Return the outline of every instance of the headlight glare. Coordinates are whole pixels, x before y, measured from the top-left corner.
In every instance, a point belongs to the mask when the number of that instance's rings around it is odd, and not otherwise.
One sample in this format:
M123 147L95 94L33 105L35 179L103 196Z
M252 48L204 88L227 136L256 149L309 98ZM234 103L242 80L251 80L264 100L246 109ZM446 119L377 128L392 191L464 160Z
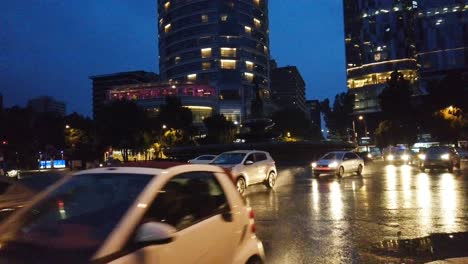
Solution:
M446 154L441 155L441 159L445 160L449 160L450 156L447 152Z
M424 160L426 159L426 155L424 154L419 154L418 157L419 159Z
M405 154L406 155L402 155L402 160L407 161L409 160L409 156Z
M332 168L336 168L338 165L338 163L337 162L333 162L329 164L328 167Z
M317 167L317 163L313 162L314 163L311 163L312 168L316 168Z
M390 155L387 156L387 159L391 161L394 160L394 156L390 154Z

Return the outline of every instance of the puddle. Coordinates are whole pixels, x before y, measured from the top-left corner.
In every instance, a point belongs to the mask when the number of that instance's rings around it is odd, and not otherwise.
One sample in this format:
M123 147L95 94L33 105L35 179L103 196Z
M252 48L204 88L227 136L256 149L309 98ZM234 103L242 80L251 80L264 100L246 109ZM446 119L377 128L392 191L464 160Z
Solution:
M394 259L395 262L389 262L392 263L422 263L426 261L430 261L450 258L463 257L468 256L468 232L462 232L458 233L437 233L424 237L412 239L405 239L385 240L375 244L371 248L369 253L377 258L388 257Z

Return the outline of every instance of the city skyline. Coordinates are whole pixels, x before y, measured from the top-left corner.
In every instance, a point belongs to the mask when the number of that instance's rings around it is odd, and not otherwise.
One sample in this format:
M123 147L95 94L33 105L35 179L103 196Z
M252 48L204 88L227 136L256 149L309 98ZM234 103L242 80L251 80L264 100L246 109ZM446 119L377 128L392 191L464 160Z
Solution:
M5 105L7 107L17 104L24 106L28 99L42 95L49 95L66 102L70 111L91 115L91 82L89 76L123 71L140 70L158 72L156 1L146 1L136 4L131 1L102 1L97 4L92 1L86 0L79 3L52 1L35 2L27 5L15 2L5 4L1 21L7 26L1 39L5 52L3 68L0 72ZM342 7L342 1L317 1L313 3L302 0L293 5L284 2L276 1L270 3L270 37L272 58L276 59L279 66L296 65L303 75L307 86L307 99L333 98L336 93L346 91L346 74L345 70Z

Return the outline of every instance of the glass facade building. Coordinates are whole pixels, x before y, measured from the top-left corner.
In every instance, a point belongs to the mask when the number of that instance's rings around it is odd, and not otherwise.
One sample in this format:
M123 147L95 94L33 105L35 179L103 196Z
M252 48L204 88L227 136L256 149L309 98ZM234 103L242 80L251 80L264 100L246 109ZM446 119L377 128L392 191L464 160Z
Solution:
M344 0L346 57L347 69L348 89L356 95L355 112L362 113L379 111L378 95L386 87L386 83L392 71L399 70L413 85L415 94L423 90L428 81L435 78L440 78L449 71L453 69L467 69L467 47L468 40L467 15L468 7L463 0Z
M181 82L205 83L217 88L217 111L233 121L240 121L250 115L250 104L255 95L256 84L263 96L268 98L270 89L269 64L270 53L269 46L268 0L158 0L159 61L160 75L162 80L175 83Z

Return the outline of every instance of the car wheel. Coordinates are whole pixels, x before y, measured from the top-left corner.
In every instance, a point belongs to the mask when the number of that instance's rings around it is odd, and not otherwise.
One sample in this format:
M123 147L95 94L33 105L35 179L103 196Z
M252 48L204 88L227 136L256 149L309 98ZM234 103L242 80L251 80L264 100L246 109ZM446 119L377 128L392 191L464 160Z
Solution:
M246 264L261 264L263 263L261 259L258 257L253 257L249 259Z
M453 171L453 164L451 164L450 166L449 164L448 170L451 174Z
M276 182L276 174L274 172L270 172L266 181L265 184L268 188L273 188Z
M362 175L363 167L361 164L358 166L357 175L361 176Z
M422 164L420 167L420 171L423 172L425 172L425 168L426 169Z
M313 173L313 176L317 178L320 176L320 173Z
M236 186L239 193L242 194L244 193L247 187L245 179L243 177L239 177L236 182Z
M338 169L337 174L337 175L339 178L343 177L345 170L344 172L344 167L342 166Z
M460 160L456 166L456 167L459 171L461 168L461 162Z

